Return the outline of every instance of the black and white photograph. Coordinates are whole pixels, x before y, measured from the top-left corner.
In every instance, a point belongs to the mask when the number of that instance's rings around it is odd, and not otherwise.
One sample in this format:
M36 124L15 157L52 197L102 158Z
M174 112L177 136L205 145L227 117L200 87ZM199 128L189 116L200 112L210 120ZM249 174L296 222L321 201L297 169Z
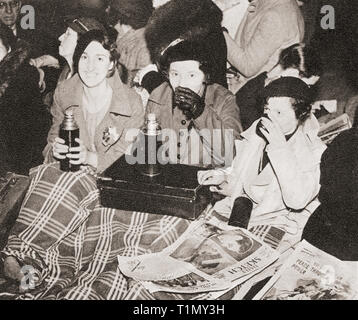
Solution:
M238 300L317 300L358 300L358 2L354 0L0 0L0 300L91 300L142 301L138 304L122 305L129 319L145 317L226 316L225 303L241 305ZM199 299L203 304L189 305Z

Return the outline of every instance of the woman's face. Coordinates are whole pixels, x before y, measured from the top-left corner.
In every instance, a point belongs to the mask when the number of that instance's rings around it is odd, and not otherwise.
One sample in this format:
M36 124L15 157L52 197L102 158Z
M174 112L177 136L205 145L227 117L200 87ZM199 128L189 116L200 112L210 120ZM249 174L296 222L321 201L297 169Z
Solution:
M2 61L7 54L8 52L7 48L5 47L1 39L0 40L0 61Z
M188 88L200 95L203 93L204 87L205 76L203 72L199 68L199 62L191 60L183 61L171 62L169 70L169 81L174 91L178 86Z
M100 43L96 41L92 41L86 48L81 56L79 61L78 68L79 74L81 79L86 86L91 88L99 85L105 80L107 76L109 71L113 68L113 62L110 61L110 55L109 51L104 48Z
M69 26L64 34L62 34L59 38L60 43L61 41L59 48L59 54L64 57L67 56L73 56L77 43L78 37L78 33L71 28Z
M268 99L267 104L264 109L265 113L269 110L273 113L275 117L282 132L286 135L294 132L296 129L299 123L292 105L292 98L286 97L272 97Z

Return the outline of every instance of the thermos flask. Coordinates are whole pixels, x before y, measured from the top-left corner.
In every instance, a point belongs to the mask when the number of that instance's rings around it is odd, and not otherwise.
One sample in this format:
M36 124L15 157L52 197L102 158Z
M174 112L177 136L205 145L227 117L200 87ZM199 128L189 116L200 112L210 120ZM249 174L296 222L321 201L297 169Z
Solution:
M144 152L144 156L145 164L140 166L142 174L152 177L157 175L161 173L160 166L158 161L157 152L161 144L160 138L159 137L161 133L161 128L158 122L154 113L150 113L147 117L146 122L144 126L141 131L144 138L144 150L140 151Z
M65 116L63 121L60 126L59 137L64 140L66 145L70 148L79 146L79 143L74 140L79 137L79 128L76 122L75 122L73 113L71 109L67 109L65 112ZM70 163L70 159L66 157L65 159L60 159L60 169L63 171L70 171L74 172L80 170L80 165L75 165ZM74 154L74 152L71 153Z

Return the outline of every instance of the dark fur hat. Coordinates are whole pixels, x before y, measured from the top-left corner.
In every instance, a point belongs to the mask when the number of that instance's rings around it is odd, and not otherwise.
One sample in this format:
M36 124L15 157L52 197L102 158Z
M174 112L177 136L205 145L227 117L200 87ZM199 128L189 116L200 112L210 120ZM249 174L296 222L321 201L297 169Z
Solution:
M178 38L191 41L203 41L215 29L220 28L223 16L221 10L210 0L172 0L161 6L154 11L146 27L145 38L146 36L147 46L151 55L152 61L158 61L161 52L171 43Z
M153 11L152 0L111 0L110 5L110 9L109 18L110 24L115 25L119 20L121 24L126 24L131 26L135 29L144 28Z

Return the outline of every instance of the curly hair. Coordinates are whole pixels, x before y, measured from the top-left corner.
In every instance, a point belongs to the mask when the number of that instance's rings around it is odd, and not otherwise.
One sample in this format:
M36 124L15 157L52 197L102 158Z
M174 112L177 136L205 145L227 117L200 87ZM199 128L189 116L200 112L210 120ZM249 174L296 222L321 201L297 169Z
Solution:
M291 98L291 101L294 112L297 119L300 123L304 123L310 115L312 109L312 105L308 102L302 99Z
M119 57L117 50L116 42L116 38L117 34L115 30L109 27L107 31L97 30L92 30L87 32L78 39L77 45L73 56L74 68L75 72L78 73L78 65L81 57L83 53L89 44L94 41L100 43L104 49L108 50L110 55L110 61L114 62L114 66L110 71L107 77L112 77L118 65Z

